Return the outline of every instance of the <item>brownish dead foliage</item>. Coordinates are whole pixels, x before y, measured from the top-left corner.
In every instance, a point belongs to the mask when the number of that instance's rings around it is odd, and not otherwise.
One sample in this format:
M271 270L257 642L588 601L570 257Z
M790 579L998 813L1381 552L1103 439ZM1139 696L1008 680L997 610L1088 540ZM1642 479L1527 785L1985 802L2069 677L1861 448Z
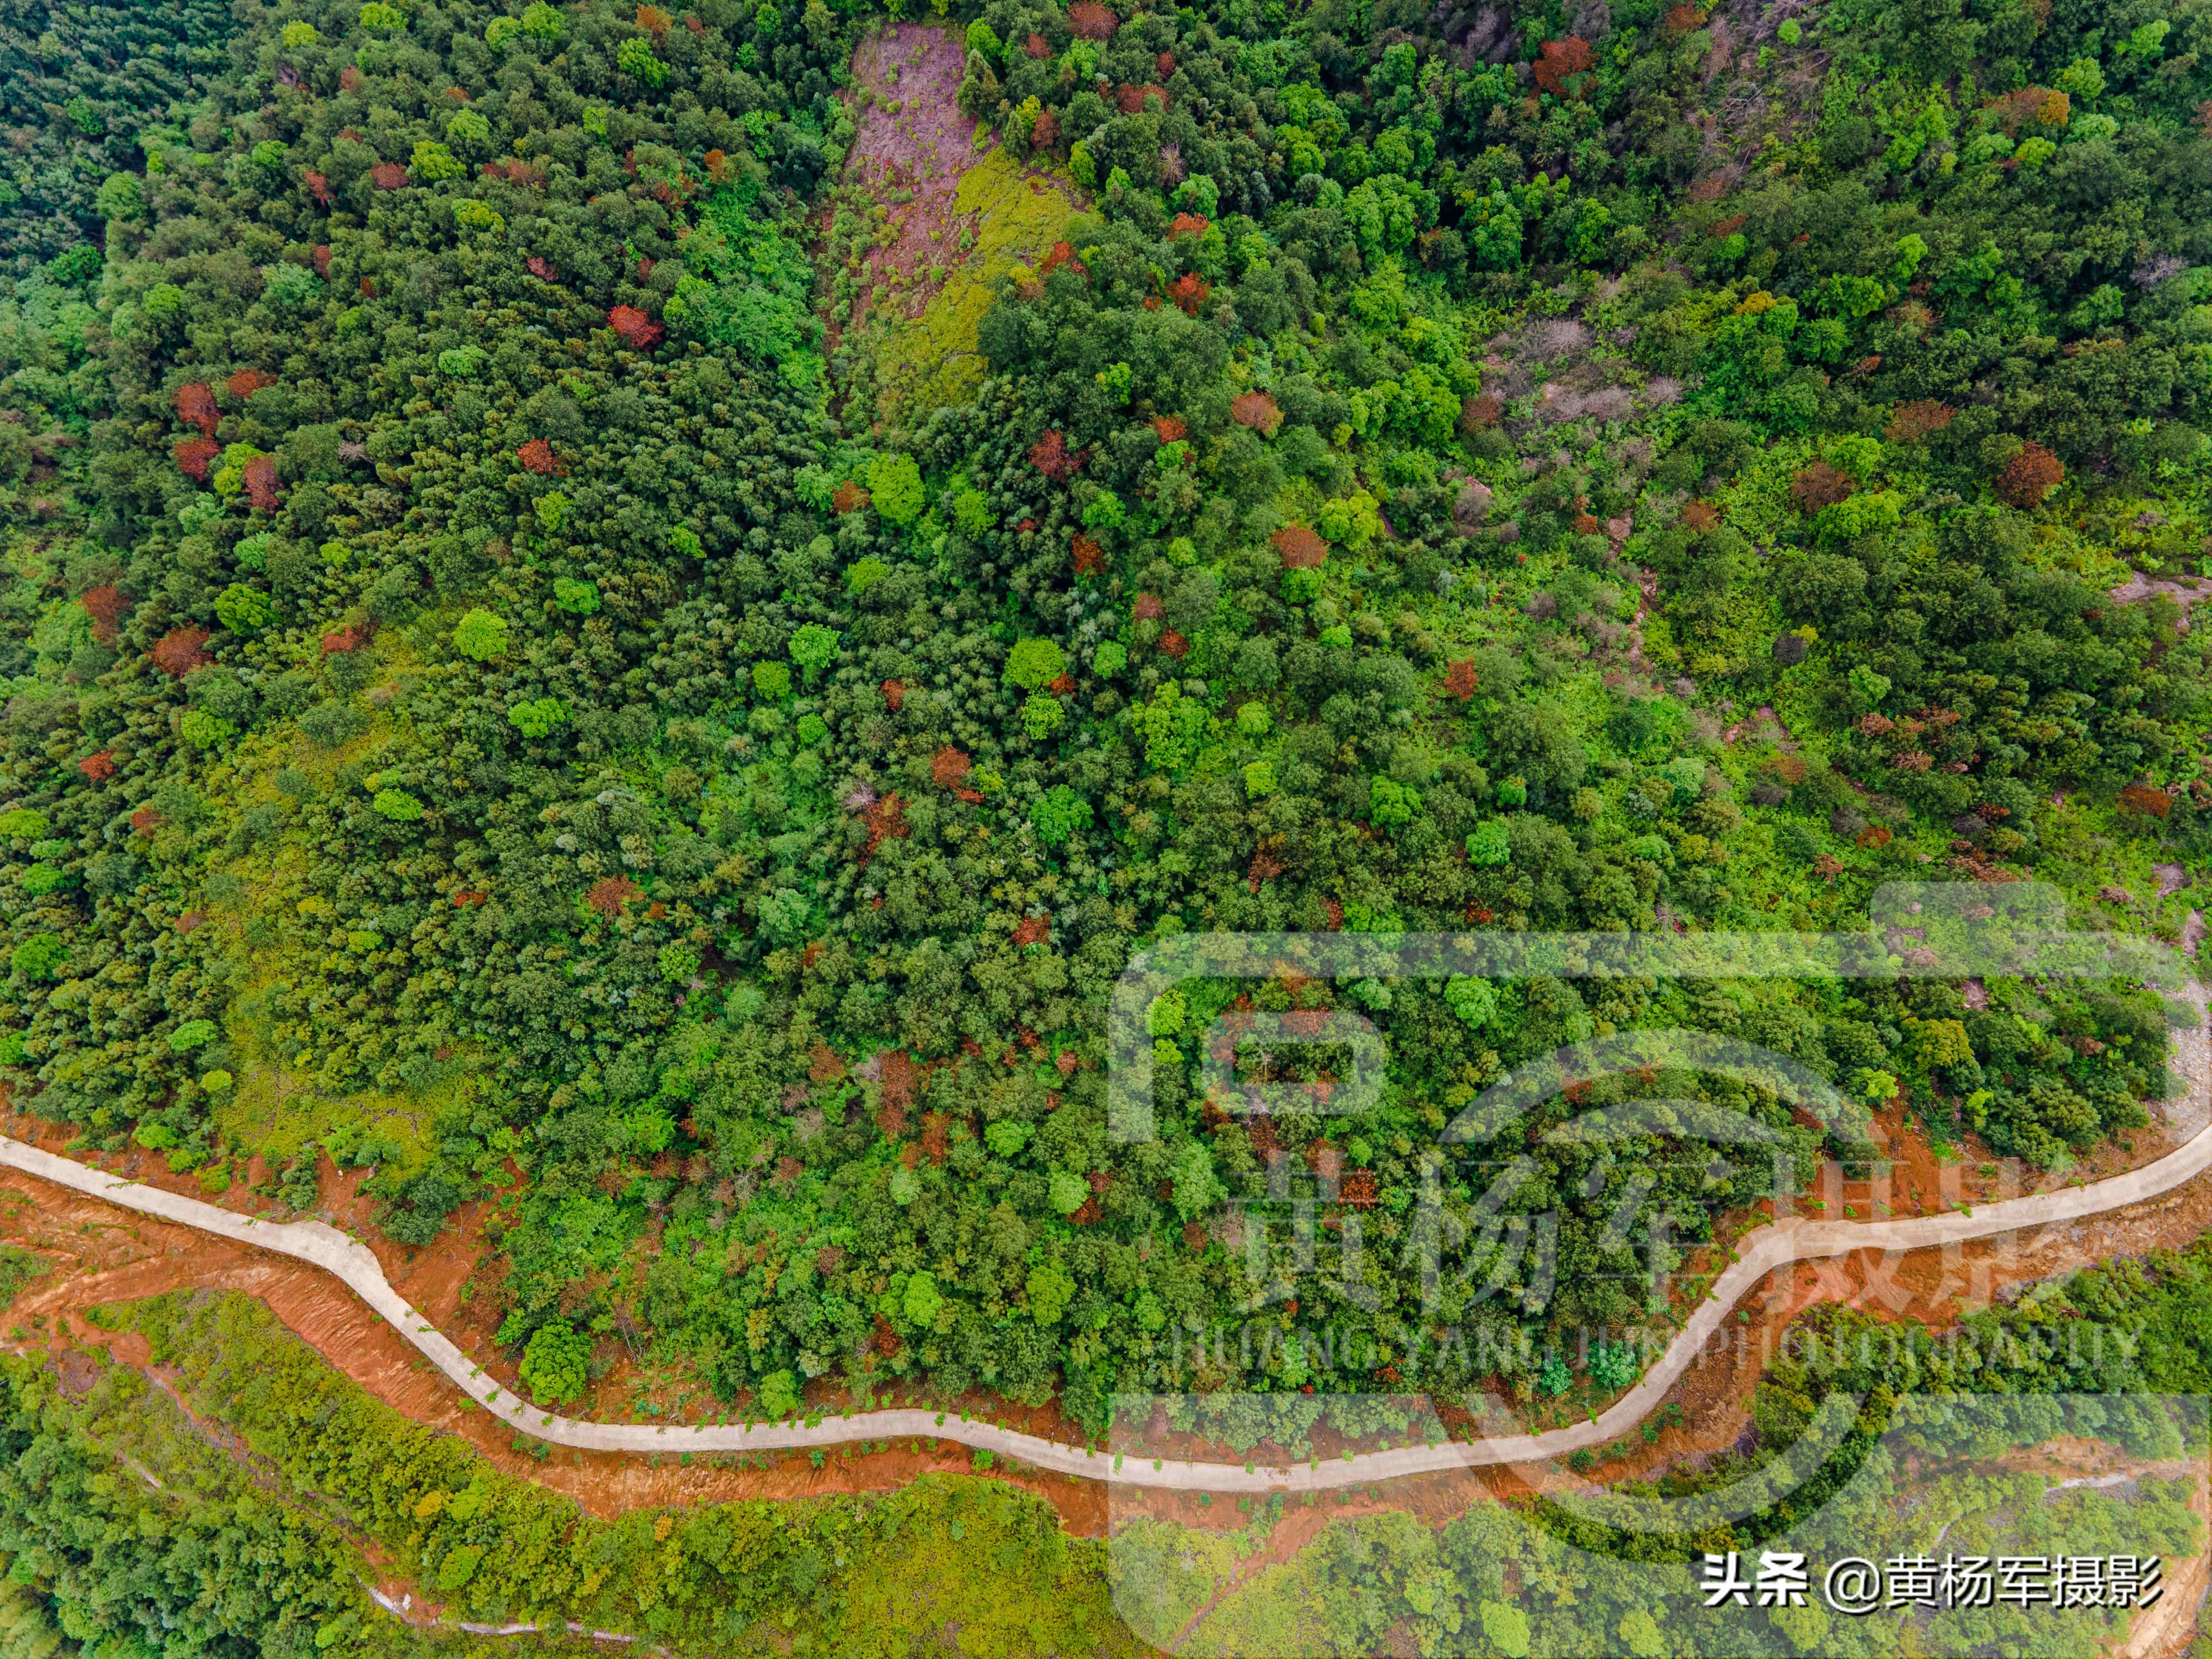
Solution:
M242 470L242 480L252 506L257 511L270 514L276 513L280 503L276 461L274 456L262 455L249 459Z
M1983 108L1989 119L2009 137L2015 137L2021 126L2031 124L2048 127L2063 127L2070 119L2070 97L2065 92L2029 85L1984 101Z
M1094 41L1103 41L1111 38L1119 26L1119 19L1112 10L1094 0L1079 0L1069 9L1067 15L1070 31L1080 38Z
M1998 497L2017 508L2027 510L2039 505L2064 478L2066 469L2050 449L2030 441L2005 465L1992 484Z
M546 177L542 168L519 158L507 158L502 160L483 164L479 173L483 178L500 180L519 188L538 188L544 185ZM543 260L532 256L532 265L544 264ZM544 277L544 272L533 272Z
M1263 883L1280 875L1289 867L1279 855L1280 836L1272 836L1266 838L1255 853L1248 868L1247 877L1249 890L1256 895Z
M1271 538L1285 568L1316 568L1322 564L1328 554L1328 543L1315 529L1301 524L1291 524L1276 532Z
M1459 424L1460 432L1466 433L1493 428L1498 424L1502 414L1502 405L1498 398L1488 394L1481 394L1463 398Z
M872 499L871 494L854 481L848 480L840 485L832 498L832 509L841 516L858 511L870 505Z
M2162 791L2141 785L2130 785L2119 792L2118 803L2124 809L2163 819L2170 814L2172 804L2170 797Z
M1532 76L1542 90L1559 98L1579 97L1587 86L1580 78L1594 70L1595 58L1590 43L1573 35L1559 40L1542 42L1538 60L1532 67Z
M838 1081L845 1076L847 1068L842 1059L827 1043L817 1042L809 1051L810 1067L808 1075L811 1082L823 1083Z
M149 653L155 665L179 678L211 662L214 659L203 648L210 635L207 629L185 625L168 631Z
M1936 400L1914 400L1897 405L1886 426L1885 436L1890 443L1917 443L1949 425L1956 412L1948 405Z
M196 427L204 437L212 438L220 419L220 412L211 390L206 383L195 381L180 386L174 393L174 404L179 418L187 424Z
M1825 460L1817 460L1794 476L1790 492L1790 497L1801 513L1810 514L1826 507L1842 501L1853 493L1856 483L1850 477Z
M600 878L587 890L585 901L588 908L603 917L611 920L620 915L625 907L642 896L642 888L626 876L615 875Z
M131 607L112 584L103 584L86 591L79 599L89 619L95 641L112 649L118 641L120 620Z
M1070 453L1062 432L1055 428L1048 432L1029 452L1029 459L1040 472L1055 483L1063 483L1079 468L1082 458L1079 453Z
M632 349L642 350L649 348L661 338L664 331L660 325L653 321L641 310L627 305L617 305L608 313L608 326Z
M258 391L277 384L277 377L258 368L248 368L234 374L225 383L225 391L234 400L244 402Z
M1254 391L1242 394L1231 402L1231 416L1237 422L1259 432L1262 437L1272 438L1283 419L1282 411L1273 398L1264 392Z
M881 1091L876 1121L879 1129L888 1139L896 1139L904 1133L907 1111L915 1100L923 1070L904 1050L891 1050L881 1054Z
M937 785L957 793L963 790L971 769L972 763L969 756L957 747L946 746L936 751L932 759L932 778Z
M1443 686L1444 695L1462 701L1469 700L1478 690L1479 680L1475 666L1472 659L1459 659L1449 665Z
M208 479L212 463L222 453L222 447L211 438L203 435L178 440L173 447L173 453L180 471L203 483Z
M862 861L871 860L884 841L907 838L912 832L905 816L905 804L901 797L895 792L883 796L867 811L865 817L868 835Z
M542 438L534 438L525 442L517 448L517 459L526 470L540 475L551 476L565 472L565 466L556 456L549 442Z

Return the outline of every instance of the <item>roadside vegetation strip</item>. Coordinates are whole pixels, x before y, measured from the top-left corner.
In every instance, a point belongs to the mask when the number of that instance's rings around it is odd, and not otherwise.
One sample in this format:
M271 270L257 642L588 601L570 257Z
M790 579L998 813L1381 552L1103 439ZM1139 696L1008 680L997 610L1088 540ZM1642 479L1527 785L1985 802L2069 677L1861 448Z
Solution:
M1615 1439L1636 1427L1691 1365L1737 1301L1777 1267L1864 1249L1905 1250L1941 1246L2028 1227L2074 1220L2160 1196L2212 1168L2212 1125L2163 1158L2100 1182L1984 1205L1977 1211L1884 1221L1836 1222L1791 1218L1768 1224L1737 1242L1735 1257L1659 1361L1632 1391L1593 1420L1540 1433L1498 1432L1475 1441L1403 1447L1288 1467L1131 1459L923 1409L891 1409L776 1424L672 1425L596 1423L545 1414L497 1383L394 1290L368 1247L321 1221L267 1222L118 1176L2 1136L0 1164L123 1206L307 1261L336 1275L478 1405L525 1435L576 1449L648 1453L825 1449L866 1438L922 1437L953 1441L1043 1469L1125 1486L1228 1493L1323 1490L1419 1474L1559 1457Z

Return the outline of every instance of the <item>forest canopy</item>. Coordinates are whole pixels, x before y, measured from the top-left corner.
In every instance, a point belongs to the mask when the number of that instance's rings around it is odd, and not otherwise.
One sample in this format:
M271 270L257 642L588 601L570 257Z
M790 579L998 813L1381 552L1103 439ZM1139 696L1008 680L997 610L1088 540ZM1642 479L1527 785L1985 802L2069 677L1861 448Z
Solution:
M390 1237L427 1245L465 1202L491 1198L501 1341L550 1409L632 1352L691 1369L723 1407L770 1416L879 1385L1058 1401L1096 1432L1115 1393L1234 1389L1274 1402L1231 1434L1304 1443L1325 1395L1401 1382L1557 1397L1569 1328L1624 1333L1664 1310L1652 1283L1756 1188L1662 1127L1607 1150L1536 1137L1588 1105L1690 1097L1759 1127L1797 1171L1853 1149L1760 1083L1708 1073L1607 1078L1537 1109L1526 1180L1498 1194L1493 1146L1440 1143L1445 1123L1522 1062L1613 1031L1681 1027L1753 1042L1936 1145L2058 1170L2150 1119L2166 1091L2164 1010L2144 989L2018 981L1206 980L1151 1006L1156 1139L1108 1143L1109 990L1135 952L1179 933L1857 928L1881 882L2052 883L2082 926L2180 941L2212 841L2203 627L2212 349L2212 15L2190 0L1462 6L1243 0L1164 12L1000 0L908 17L858 4L49 3L0 21L9 145L0 161L1 1073L13 1103L107 1152L313 1209L321 1159L363 1170ZM1346 1010L1382 1033L1387 1074L1356 1115L1255 1114L1206 1079L1214 1032ZM1178 1334L1264 1309L1295 1263L1294 1318L1360 1340L1194 1352ZM1232 1075L1334 1086L1341 1054L1243 1046ZM1315 1198L1319 1233L1260 1222L1289 1183ZM1551 1267L1515 1244L1554 1226Z

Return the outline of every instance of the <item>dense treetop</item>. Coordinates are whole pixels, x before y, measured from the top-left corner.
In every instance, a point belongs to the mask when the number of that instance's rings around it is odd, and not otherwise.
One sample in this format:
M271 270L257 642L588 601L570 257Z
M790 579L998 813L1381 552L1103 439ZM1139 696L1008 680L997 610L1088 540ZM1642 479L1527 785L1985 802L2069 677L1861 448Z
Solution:
M11 146L2 160L0 750L0 1062L17 1104L222 1186L258 1151L306 1206L319 1147L375 1171L388 1232L422 1243L478 1187L526 1177L499 1213L504 1326L541 1398L571 1397L623 1340L696 1367L724 1400L766 1412L882 1376L1046 1399L1096 1425L1114 1390L1235 1385L1280 1396L1283 1419L1229 1425L1243 1443L1311 1425L1305 1395L1404 1378L1559 1394L1559 1329L1645 1321L1647 1278L1749 1191L1674 1135L1598 1152L1549 1145L1509 1194L1486 1147L1437 1148L1446 1120L1519 1061L1616 1029L1690 1025L1764 1044L1924 1133L2054 1166L2145 1119L2165 1085L2156 1000L2121 988L1894 983L1206 981L1152 1007L1159 1139L1106 1144L1107 993L1135 949L1177 931L1814 928L1859 924L1878 881L2056 882L2087 925L2179 935L2207 844L2205 633L2185 614L2206 535L2202 403L2212 386L2212 14L2192 3L1517 7L1237 3L1143 14L995 3L915 23L830 5L52 5L0 27ZM1075 240L1021 248L970 316L945 283L991 225L951 213L884 252L923 175L873 172L870 117L949 94L1027 194L1080 197ZM1342 1006L1386 1034L1387 1084L1358 1118L1251 1117L1200 1081L1216 1017ZM1200 1364L1171 1329L1275 1304L1258 1221L1273 1168L1322 1194L1317 1253L1294 1317L1369 1339L1310 1358L1297 1341ZM1540 1110L1686 1091L1759 1121L1808 1165L1824 1139L1771 1090L1723 1077L1625 1076ZM934 328L974 357L975 380L878 385L886 343ZM911 82L854 84L854 47L881 29ZM1340 1056L1279 1053L1276 1076L1329 1079ZM1553 1270L1507 1244L1556 1222Z

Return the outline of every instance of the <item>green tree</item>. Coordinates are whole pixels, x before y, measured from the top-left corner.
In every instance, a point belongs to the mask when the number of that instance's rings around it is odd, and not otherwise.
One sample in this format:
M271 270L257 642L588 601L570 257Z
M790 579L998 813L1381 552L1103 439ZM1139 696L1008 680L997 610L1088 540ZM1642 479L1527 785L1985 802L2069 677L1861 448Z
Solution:
M1048 847L1060 847L1076 835L1089 828L1092 819L1091 804L1067 785L1055 785L1031 805L1030 820L1041 842Z
M454 647L464 655L479 661L491 661L505 657L508 648L508 625L504 619L483 609L472 609L462 617L453 635Z
M541 1325L527 1341L520 1365L520 1381L540 1405L561 1406L580 1398L588 1384L592 1341L566 1321L556 1319Z
M791 657L805 672L810 682L836 660L841 634L821 624L810 623L800 627L793 635L789 647Z
M1046 638L1022 640L1010 652L1005 669L1005 680L1031 692L1039 691L1056 682L1066 671L1066 653L1057 643Z
M915 461L906 454L894 453L876 457L867 466L867 484L876 512L888 522L902 527L912 523L921 514L925 503L923 481Z

